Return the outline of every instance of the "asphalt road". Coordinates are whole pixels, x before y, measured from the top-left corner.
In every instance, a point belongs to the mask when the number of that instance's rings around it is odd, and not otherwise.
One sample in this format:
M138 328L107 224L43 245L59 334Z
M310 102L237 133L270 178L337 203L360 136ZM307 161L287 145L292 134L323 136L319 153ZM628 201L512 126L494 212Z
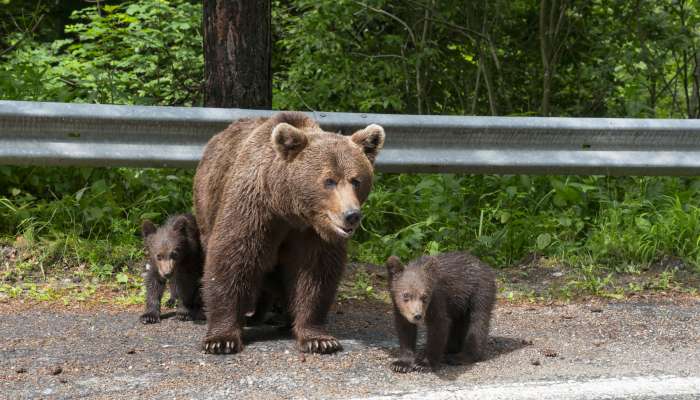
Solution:
M242 354L224 356L204 355L198 347L206 326L169 319L148 327L138 322L139 309L116 309L111 306L73 310L56 306L0 304L0 399L38 398L155 399L295 398L330 399L592 399L603 398L648 399L677 399L700 398L700 299L644 300L609 303L580 303L565 305L497 305L493 319L488 359L472 366L444 367L436 373L395 374L388 367L397 350L389 305L379 302L356 302L337 305L330 318L330 329L342 342L345 351L334 355L299 355L291 339L273 328L246 330L247 346Z

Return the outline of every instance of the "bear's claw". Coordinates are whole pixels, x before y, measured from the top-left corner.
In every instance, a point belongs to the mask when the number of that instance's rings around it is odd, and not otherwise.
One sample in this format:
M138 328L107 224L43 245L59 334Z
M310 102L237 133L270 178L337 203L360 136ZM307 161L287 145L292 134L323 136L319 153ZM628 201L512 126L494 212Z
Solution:
M189 310L178 310L176 313L176 319L180 321L190 321L194 320L194 318L192 314Z
M323 337L321 338L315 338L307 339L302 342L300 347L302 352L311 353L330 354L342 350L342 346L339 341L334 338L330 337Z
M399 360L400 361L396 361L392 362L391 367L392 371L399 373L408 373L413 371L414 369L414 365L412 362Z
M159 314L151 312L147 312L140 316L140 321L144 324L151 324L160 322L160 318Z
M227 337L229 338L213 339L206 339L203 345L203 349L205 353L214 354L230 354L237 353L243 350L243 346L242 342L239 338L235 338Z
M424 373L425 372L429 372L433 371L433 369L427 361L423 360L416 360L416 361L413 365L413 371L418 372Z

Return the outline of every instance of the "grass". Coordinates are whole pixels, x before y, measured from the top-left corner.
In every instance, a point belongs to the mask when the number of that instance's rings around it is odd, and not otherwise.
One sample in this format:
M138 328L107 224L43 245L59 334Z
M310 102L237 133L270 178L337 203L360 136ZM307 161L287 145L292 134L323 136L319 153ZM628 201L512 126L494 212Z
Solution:
M700 180L692 178L572 176L505 176L442 174L378 174L374 189L364 207L363 227L350 244L350 259L355 262L381 264L392 253L406 260L425 254L466 249L480 256L510 279L518 279L519 266L531 257L538 259L537 271L547 271L555 266L563 275L546 290L520 289L506 285L503 297L544 297L571 298L583 295L618 297L645 290L697 290L695 277L700 274ZM57 293L41 285L54 279L74 279L100 287L112 285L121 293L123 304L142 302L134 290L140 286L144 257L138 232L142 219L161 221L171 214L191 210L192 170L11 167L0 167L0 285L4 297L26 296L46 300L67 293L77 301L91 293L90 288L75 293L59 288ZM356 272L340 292L348 298L377 298L381 292L369 274ZM669 258L676 264L673 268L662 267Z

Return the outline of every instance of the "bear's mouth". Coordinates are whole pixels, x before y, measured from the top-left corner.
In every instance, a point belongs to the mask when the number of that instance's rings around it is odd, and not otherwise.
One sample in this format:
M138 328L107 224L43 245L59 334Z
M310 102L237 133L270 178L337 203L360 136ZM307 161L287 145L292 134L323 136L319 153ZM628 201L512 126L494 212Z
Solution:
M348 238L349 237L354 233L355 229L356 228L348 228L336 225L334 225L334 229L336 233L340 236L344 238Z

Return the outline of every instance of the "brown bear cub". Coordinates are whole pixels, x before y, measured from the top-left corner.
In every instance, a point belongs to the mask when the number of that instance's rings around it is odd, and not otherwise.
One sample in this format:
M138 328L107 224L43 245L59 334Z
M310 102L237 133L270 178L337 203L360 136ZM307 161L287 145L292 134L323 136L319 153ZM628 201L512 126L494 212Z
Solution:
M488 335L490 319L495 300L496 286L494 272L490 267L467 252L454 252L431 256L424 256L410 262L405 268L396 256L390 256L386 263L389 274L389 286L394 307L395 323L400 344L399 360L392 363L392 371L399 372L435 370L443 359L449 364L462 364L482 360ZM417 325L425 322L427 341L423 354L415 356L416 347Z
M171 216L160 228L147 220L142 223L142 234L149 257L149 266L147 270L144 283L146 288L146 311L139 319L145 324L160 322L160 305L166 282L170 280L170 290L171 296L176 296L178 306L176 317L181 320L193 320L204 319L200 290L201 280L203 273L204 256L200 245L198 228L194 216L190 214Z

